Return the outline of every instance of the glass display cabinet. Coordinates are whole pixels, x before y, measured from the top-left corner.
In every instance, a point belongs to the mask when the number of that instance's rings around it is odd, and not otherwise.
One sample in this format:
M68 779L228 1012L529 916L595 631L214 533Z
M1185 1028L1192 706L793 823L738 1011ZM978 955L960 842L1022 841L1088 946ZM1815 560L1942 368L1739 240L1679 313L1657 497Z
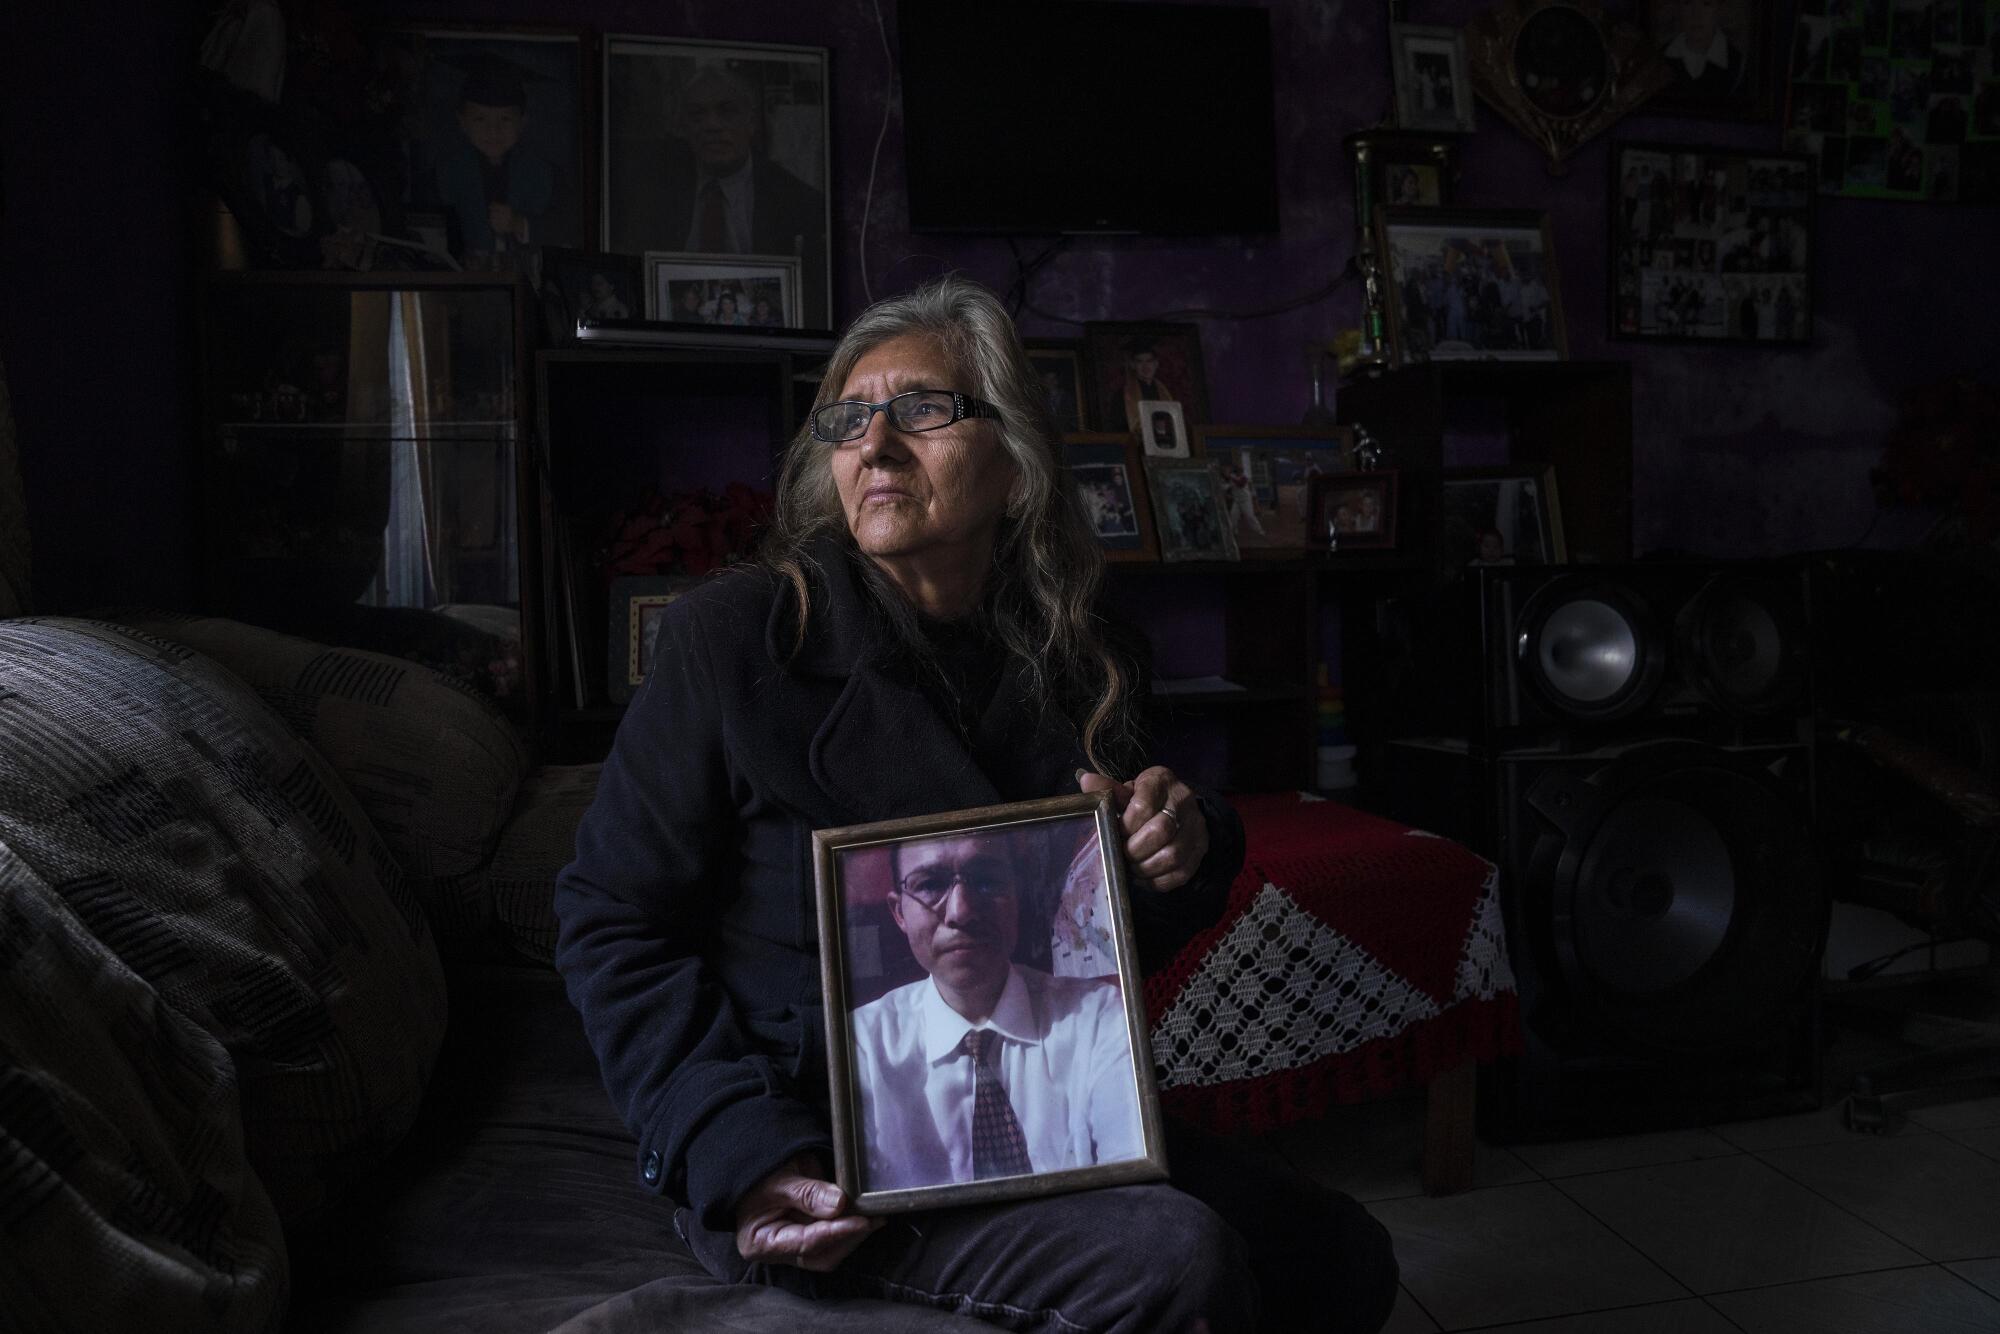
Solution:
M522 291L513 280L492 275L232 273L212 277L203 304L201 470L204 511L201 594L206 611L332 643L372 649L427 663L488 697L525 727L534 723L536 582L522 573L538 567L521 520L520 496L534 494L525 472L519 368L524 364Z

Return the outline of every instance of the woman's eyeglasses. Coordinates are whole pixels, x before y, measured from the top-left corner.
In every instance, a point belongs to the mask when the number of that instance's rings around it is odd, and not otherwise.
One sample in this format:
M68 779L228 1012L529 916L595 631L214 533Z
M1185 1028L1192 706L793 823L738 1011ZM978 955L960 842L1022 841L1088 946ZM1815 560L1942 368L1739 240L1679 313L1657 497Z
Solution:
M897 430L914 433L937 430L968 418L1001 418L997 408L981 400L953 391L917 390L899 394L881 402L845 401L828 404L814 411L810 420L812 437L825 443L839 444L858 439L866 433L875 413L886 411Z

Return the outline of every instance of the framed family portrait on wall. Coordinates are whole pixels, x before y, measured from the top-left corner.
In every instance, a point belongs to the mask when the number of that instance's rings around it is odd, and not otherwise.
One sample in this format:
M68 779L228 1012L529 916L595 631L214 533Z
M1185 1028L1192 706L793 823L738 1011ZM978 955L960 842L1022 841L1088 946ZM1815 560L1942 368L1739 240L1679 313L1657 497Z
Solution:
M1144 437L1151 425L1139 406L1144 402L1177 404L1182 427L1209 421L1208 397L1198 326L1190 323L1130 323L1094 322L1084 325L1085 360L1092 377L1097 430L1125 430Z
M631 253L664 252L757 262L776 256L797 262L796 326L825 329L831 322L827 51L822 48L613 36L603 39L603 245L606 250Z
M791 256L746 256L723 258L702 254L650 252L645 256L647 319L707 325L771 328L795 327L798 322L799 263Z
M861 1212L878 1214L1040 1195L1165 1177L1161 1129L1123 866L1123 838L1106 793L1089 793L813 832L836 1178Z
M1159 559L1158 544L1146 490L1144 469L1133 437L1117 433L1073 433L1062 436L1063 456L1092 529L1109 561L1149 561Z
M1567 559L1554 468L1546 463L1446 470L1442 482L1440 536L1444 564L1455 566L1562 564Z
M1568 356L1553 244L1546 214L1529 211L1473 211L1382 208L1376 212L1376 245L1382 264L1390 337L1399 365L1435 360L1556 360Z
M1773 48L1779 4L1774 0L1643 0L1643 22L1649 38L1670 69L1671 79L1647 104L1648 113L1709 116L1762 121L1771 115L1775 101Z
M1299 555L1319 545L1311 532L1309 508L1311 482L1318 475L1344 472L1353 429L1261 426L1210 426L1196 429L1196 444L1215 472L1221 492L1225 520L1240 551L1260 555Z
M1803 345L1812 337L1813 184L1810 159L1802 155L1622 142L1614 145L1611 157L1611 333L1619 338Z
M377 61L397 82L404 107L398 150L405 164L412 222L428 214L442 219L448 251L465 269L512 268L523 253L540 246L581 247L594 240L594 165L585 150L583 35L574 31L425 27L388 29L377 36Z
M1468 76L1465 38L1456 28L1402 23L1390 24L1391 60L1397 123L1403 129L1436 132L1469 133L1475 129L1472 87Z

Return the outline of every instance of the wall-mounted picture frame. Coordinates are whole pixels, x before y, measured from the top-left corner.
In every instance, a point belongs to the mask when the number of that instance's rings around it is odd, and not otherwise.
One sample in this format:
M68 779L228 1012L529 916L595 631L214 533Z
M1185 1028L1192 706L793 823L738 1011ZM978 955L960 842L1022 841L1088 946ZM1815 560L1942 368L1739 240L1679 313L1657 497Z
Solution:
M1024 350L1043 387L1047 406L1059 434L1074 434L1094 429L1089 408L1088 380L1083 361L1083 342L1079 339L1024 339Z
M613 579L610 586L607 689L610 702L622 704L632 700L651 670L661 615L670 604L699 584L700 578L687 576L623 576Z
M1092 379L1096 429L1124 430L1143 435L1144 425L1138 405L1143 401L1168 401L1181 404L1183 425L1206 423L1210 418L1208 394L1198 326L1191 323L1157 322L1091 322L1084 325L1085 363Z
M519 270L538 246L583 248L597 239L595 160L590 150L585 32L569 29L429 25L386 28L375 35L375 63L394 84L403 114L397 121L397 153L407 177L407 203L414 217L433 215L443 219L448 252L465 269Z
M1162 561L1239 560L1241 555L1224 510L1220 481L1205 460L1148 458L1145 463Z
M1803 345L1811 342L1814 302L1812 271L1814 245L1812 161L1807 156L1720 148L1619 142L1610 153L1610 332L1614 338L1661 341Z
M606 254L551 245L543 248L540 257L542 296L551 334L559 339L573 338L578 322L593 323L616 320L634 320L646 317L646 298L642 261L638 256Z
M1109 561L1157 561L1160 555L1143 462L1134 437L1120 433L1068 433L1062 437L1062 453L1087 518Z
M1447 360L1561 360L1568 355L1553 237L1546 213L1522 210L1419 210L1378 207L1374 224L1390 338L1398 365Z
M1468 69L1464 34L1457 28L1391 22L1389 36L1397 126L1407 130L1469 134L1476 128L1473 91Z
M1317 475L1345 472L1353 445L1353 428L1226 425L1195 428L1195 446L1215 471L1222 493L1225 518L1241 552L1263 556L1299 556L1319 547L1310 524L1310 483Z
M775 329L797 327L799 315L799 261L794 257L779 255L748 255L721 257L704 254L653 251L644 255L646 319L702 325Z
M1175 401L1145 399L1137 404L1141 424L1140 439L1147 458L1186 459L1193 457L1193 449L1182 405Z
M836 1180L862 1213L880 1214L1029 1197L1165 1177L1164 1149L1119 831L1107 793L1089 793L813 832ZM954 934L973 943L940 952L935 939L946 914L970 925Z
M1310 481L1308 497L1309 521L1315 540L1315 549L1337 555L1348 552L1393 550L1397 544L1398 472L1393 470L1317 475Z
M1559 172L1565 159L1579 146L1643 104L1671 81L1671 73L1638 26L1610 17L1598 0L1502 0L1473 18L1466 27L1467 57L1474 92L1544 152L1551 172Z
M1647 114L1672 114L1763 121L1771 117L1775 102L1774 52L1778 5L1771 0L1643 0L1640 19L1649 38L1670 69L1671 79L1647 104Z
M1524 565L1563 564L1567 559L1555 470L1549 463L1446 469L1443 475L1440 508L1441 559L1447 566Z
M780 255L797 261L796 291L799 327L825 329L832 323L829 179L828 57L825 48L608 35L603 41L603 249L619 253L672 252L739 259Z

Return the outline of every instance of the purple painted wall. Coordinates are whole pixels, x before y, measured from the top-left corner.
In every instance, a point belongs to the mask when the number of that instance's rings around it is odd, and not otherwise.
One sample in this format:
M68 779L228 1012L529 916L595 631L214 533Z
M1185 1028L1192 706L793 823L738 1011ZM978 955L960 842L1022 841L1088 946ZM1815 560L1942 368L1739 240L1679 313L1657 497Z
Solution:
M189 549L188 281L176 179L184 35L152 5L117 5L118 24L78 13L99 6L11 7L15 40L0 41L0 137L8 206L0 222L0 348L13 378L44 604L173 595ZM1903 388L1962 369L1993 375L2000 341L2000 209L1827 200L1819 206L1816 342L1810 349L1767 351L1608 343L1604 337L1606 140L1590 143L1553 179L1530 145L1481 106L1479 131L1464 145L1461 204L1547 208L1553 216L1572 354L1634 362L1636 543L1733 556L1842 545L1860 536L1875 512L1865 479ZM1385 6L1372 0L1279 0L1272 4L1282 202L1276 236L1195 241L1077 240L1036 278L1035 310L1072 319L1138 319L1184 310L1257 311L1323 286L1352 251L1351 203L1339 144L1344 133L1379 121L1389 105ZM625 0L466 2L377 6L398 18L578 24L599 30L822 45L832 50L837 314L865 304L859 239L871 152L887 111L867 230L868 289L878 296L954 268L1004 289L1014 270L1004 240L910 235L906 225L897 86L873 1ZM1211 393L1220 420L1295 422L1308 403L1305 346L1357 321L1353 286L1317 302L1265 318L1201 318ZM1615 128L1618 137L1776 147L1776 126L1637 117ZM1409 6L1414 21L1456 24L1484 7L1483 0L1433 0ZM1025 314L1028 334L1073 335L1065 320ZM1200 189L1199 164L1187 163L1178 188ZM894 49L894 2L879 11Z

